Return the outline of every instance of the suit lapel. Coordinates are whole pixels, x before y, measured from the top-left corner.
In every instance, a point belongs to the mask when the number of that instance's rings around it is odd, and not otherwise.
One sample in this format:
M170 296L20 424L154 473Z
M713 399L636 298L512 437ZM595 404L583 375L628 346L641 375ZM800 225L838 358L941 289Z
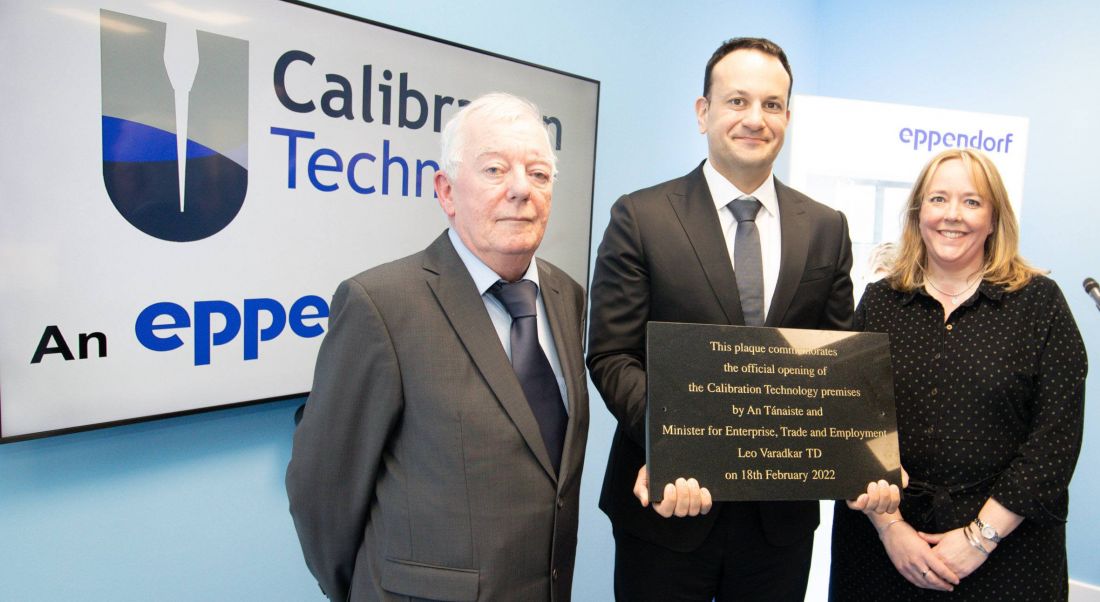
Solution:
M765 325L771 327L781 326L786 313L792 302L804 271L807 258L808 242L807 233L811 231L803 205L803 201L795 196L790 189L776 179L775 184L781 221L781 256L779 276L774 290Z
M427 282L471 359L533 453L551 478L556 478L537 423L513 369L503 349L480 296L467 270L451 244L445 231L426 251L423 267L426 271Z
M580 446L571 444L576 436L576 431L587 410L587 405L579 402L587 397L587 391L582 391L580 387L588 387L584 379L577 380L574 375L583 373L583 367L579 364L583 357L580 338L584 326L577 321L583 321L583 317L570 314L568 310L570 300L565 297L564 287L556 275L537 260L542 296L549 321L549 325L566 386L569 407L567 429L559 478L564 478L566 472L573 464L571 460L573 455L583 450L583 442Z
M706 275L709 284L723 310L729 324L740 325L744 323L735 277L724 235L721 229L715 206L704 176L701 165L687 176L684 190L669 195L669 200L685 232Z

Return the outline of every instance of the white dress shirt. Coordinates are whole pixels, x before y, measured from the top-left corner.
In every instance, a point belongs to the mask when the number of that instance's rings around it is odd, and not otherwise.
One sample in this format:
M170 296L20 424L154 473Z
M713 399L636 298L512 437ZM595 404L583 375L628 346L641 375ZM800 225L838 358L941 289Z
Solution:
M703 172L717 211L731 263L736 271L734 250L737 221L728 205L732 201L742 196L753 196L763 205L755 219L760 238L764 293L764 318L768 315L772 298L778 278L781 260L781 234L779 209L773 174L769 173L768 177L760 187L753 191L741 191L717 171L708 159L704 164Z

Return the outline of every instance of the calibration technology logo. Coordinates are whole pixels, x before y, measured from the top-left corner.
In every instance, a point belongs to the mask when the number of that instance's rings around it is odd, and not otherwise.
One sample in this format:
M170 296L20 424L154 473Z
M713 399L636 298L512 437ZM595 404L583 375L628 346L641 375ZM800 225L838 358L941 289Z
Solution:
M249 46L248 41L106 10L100 10L103 171L106 189L116 209L129 223L146 234L166 241L187 242L208 238L225 228L236 216L244 203L248 179L248 92Z

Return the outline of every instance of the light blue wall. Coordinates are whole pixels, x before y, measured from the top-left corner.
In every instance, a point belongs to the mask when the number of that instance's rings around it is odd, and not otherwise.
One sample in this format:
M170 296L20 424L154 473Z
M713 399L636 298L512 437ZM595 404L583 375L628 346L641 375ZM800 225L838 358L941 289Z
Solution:
M288 401L0 446L0 600L16 602L109 601L113 602L260 600L302 601L319 598L318 590L304 566L287 509L282 477L289 457L295 402Z
M704 155L706 145L696 131L691 105L701 86L701 68L715 45L733 35L765 35L782 43L792 58L797 92L1022 115L1032 119L1023 232L1024 252L1037 264L1051 268L1070 301L1093 358L1100 358L1100 316L1079 289L1083 276L1100 274L1100 240L1090 230L1100 211L1091 207L1098 176L1090 146L1100 135L1095 107L1100 106L1100 45L1092 39L1100 27L1100 8L1083 1L1037 7L1026 2L984 2L981 10L944 2L914 3L912 9L870 2L698 3L706 8L691 11L663 1L566 2L517 6L508 2L457 2L373 3L329 0L327 6L419 32L598 79L602 85L593 230L596 243L605 227L609 205L618 194L686 172ZM320 597L301 560L282 487L296 400L253 407L0 446L0 600L312 600ZM594 395L575 594L581 601L610 599L611 540L607 521L595 507L613 422ZM1100 416L1089 410L1085 450L1072 489L1070 542L1071 576L1100 584L1100 553L1092 543L1100 534L1100 516L1091 501L1100 496L1100 477L1086 467L1100 465ZM1100 394L1099 376L1089 380L1092 400Z

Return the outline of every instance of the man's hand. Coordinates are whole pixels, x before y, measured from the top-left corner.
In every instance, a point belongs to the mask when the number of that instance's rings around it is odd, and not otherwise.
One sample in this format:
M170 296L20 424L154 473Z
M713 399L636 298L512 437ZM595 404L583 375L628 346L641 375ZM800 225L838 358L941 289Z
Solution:
M876 482L870 482L865 493L860 494L855 500L846 500L847 506L853 510L861 511L867 514L875 513L880 514L891 514L895 512L900 504L901 494L897 485L893 485L884 480Z
M866 493L860 494L855 500L846 500L846 504L850 509L864 512L866 514L891 514L895 512L900 504L901 494L900 488L883 480L876 482L870 482L867 487ZM902 488L906 488L910 479L903 467L901 471L902 483Z
M710 492L705 488L700 487L698 481L694 478L678 478L675 483L669 483L665 485L663 499L659 504L651 506L662 517L668 518L674 515L678 517L695 516L708 513L713 504ZM639 470L633 491L643 506L650 506L648 475L647 465L643 465Z

